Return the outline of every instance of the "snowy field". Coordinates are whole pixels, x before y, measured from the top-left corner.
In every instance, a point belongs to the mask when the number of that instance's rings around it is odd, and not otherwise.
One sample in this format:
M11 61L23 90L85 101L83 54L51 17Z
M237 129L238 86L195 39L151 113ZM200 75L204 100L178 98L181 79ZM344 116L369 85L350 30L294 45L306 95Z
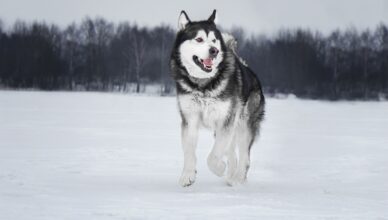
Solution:
M213 143L212 134L205 130L200 134L198 153L198 174L196 183L192 187L183 188L178 185L183 159L180 144L180 122L174 97L153 97L106 93L66 92L24 92L0 91L0 220L25 220L152 219L320 219L388 219L388 102L341 102L309 101L292 98L284 99L267 99L266 119L263 124L261 136L254 146L252 152L252 162L247 184L233 188L226 185L223 179L212 175L206 165L206 157Z

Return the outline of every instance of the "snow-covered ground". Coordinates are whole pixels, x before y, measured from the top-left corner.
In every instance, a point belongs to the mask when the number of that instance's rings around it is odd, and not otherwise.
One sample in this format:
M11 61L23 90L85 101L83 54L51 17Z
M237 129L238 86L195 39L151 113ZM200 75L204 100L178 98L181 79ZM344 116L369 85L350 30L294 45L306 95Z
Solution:
M174 97L152 97L105 93L67 92L24 92L0 91L0 220L115 219L332 219L388 219L388 102L340 102L310 101L295 99L268 99L266 119L262 127L262 134L252 151L252 161L248 184L232 188L226 185L223 179L212 175L206 165L206 157L213 143L212 134L205 130L200 134L198 154L198 174L196 183L192 187L182 188L177 184L183 161L180 143L179 117Z

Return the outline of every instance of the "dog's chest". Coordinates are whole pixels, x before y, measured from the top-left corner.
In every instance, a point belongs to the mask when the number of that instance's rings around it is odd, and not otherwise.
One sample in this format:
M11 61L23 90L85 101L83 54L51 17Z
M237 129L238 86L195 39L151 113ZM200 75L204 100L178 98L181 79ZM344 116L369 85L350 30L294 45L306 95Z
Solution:
M204 127L214 128L218 125L223 123L227 118L230 113L230 109L231 103L230 101L226 101L215 98L209 97L203 97L192 95L182 95L178 96L180 108L185 117L192 118L197 118Z

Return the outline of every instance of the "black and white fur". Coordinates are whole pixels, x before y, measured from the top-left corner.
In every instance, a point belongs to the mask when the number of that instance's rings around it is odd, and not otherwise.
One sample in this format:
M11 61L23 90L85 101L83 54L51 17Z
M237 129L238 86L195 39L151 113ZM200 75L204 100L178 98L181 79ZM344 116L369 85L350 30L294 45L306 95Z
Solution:
M215 23L216 17L215 9L208 20L192 22L183 10L179 16L178 28L179 28L173 48L170 63L172 74L176 82L178 104L182 120L181 130L184 155L184 167L179 183L183 186L188 186L194 183L196 176L196 157L195 153L198 136L198 130L202 126L212 129L215 133L215 143L207 160L208 166L212 172L218 176L223 176L227 166L226 180L229 185L235 185L245 182L250 164L250 149L258 133L264 113L264 98L259 80L256 76L237 55L235 50L236 41L229 35L223 35L217 28ZM237 157L236 146L238 150L238 159Z

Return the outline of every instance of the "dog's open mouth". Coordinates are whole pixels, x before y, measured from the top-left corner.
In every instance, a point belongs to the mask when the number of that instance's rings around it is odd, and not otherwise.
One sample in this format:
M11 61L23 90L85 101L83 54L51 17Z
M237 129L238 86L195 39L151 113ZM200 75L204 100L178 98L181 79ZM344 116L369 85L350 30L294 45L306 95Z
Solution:
M212 71L213 62L213 58L200 59L199 57L194 55L193 58L194 62L204 71L209 73L210 72Z

